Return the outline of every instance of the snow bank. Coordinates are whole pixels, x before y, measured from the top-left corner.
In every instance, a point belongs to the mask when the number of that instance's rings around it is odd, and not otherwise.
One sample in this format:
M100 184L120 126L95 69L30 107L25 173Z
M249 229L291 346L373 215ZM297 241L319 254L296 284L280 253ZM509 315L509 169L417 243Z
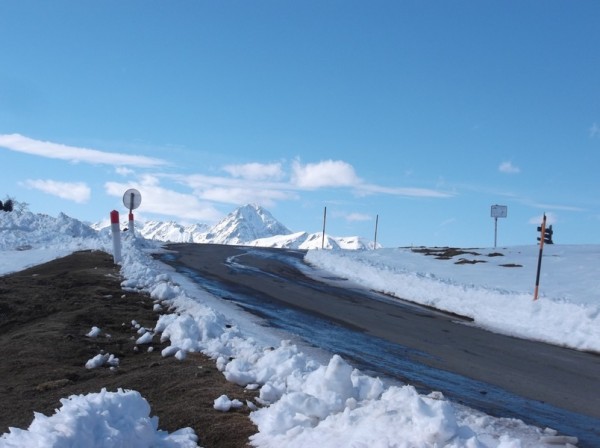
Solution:
M543 293L537 301L531 300L536 273L538 249L534 246L507 249L488 249L476 250L482 255L465 255L465 259L478 262L474 264L456 264L457 259L441 260L405 249L386 249L374 251L309 251L305 258L308 263L367 287L411 301L473 318L477 325L498 332L528 339L533 339L581 350L600 351L600 262L600 247L546 247L542 267L541 289Z
M93 393L85 395L73 395L65 399L61 399L61 407L50 417L35 412L35 418L27 430L12 428L0 438L0 447L5 448L40 447L48 448L87 447L101 447L112 448L116 447L159 448L188 448L197 447L197 437L191 428L184 428L170 434L158 429L158 417L150 417L150 406L138 392L120 389L116 392L109 392L104 389L99 393Z

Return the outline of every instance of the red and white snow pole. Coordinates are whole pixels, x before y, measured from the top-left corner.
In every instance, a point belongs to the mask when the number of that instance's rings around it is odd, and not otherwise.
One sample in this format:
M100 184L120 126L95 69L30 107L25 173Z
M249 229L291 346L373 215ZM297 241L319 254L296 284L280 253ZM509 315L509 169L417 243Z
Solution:
M115 265L121 261L121 240L119 220L119 212L115 210L110 212L111 224L111 230L113 238L113 257Z
M134 216L131 209L130 208L129 217L129 230L131 233L131 237L135 237L134 226Z

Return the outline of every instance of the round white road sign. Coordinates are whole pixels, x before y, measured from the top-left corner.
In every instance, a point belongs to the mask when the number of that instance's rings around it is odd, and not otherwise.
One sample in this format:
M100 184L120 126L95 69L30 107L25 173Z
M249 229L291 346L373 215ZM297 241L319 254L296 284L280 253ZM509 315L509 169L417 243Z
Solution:
M123 198L123 202L124 206L130 210L136 209L140 206L141 202L141 193L136 189L130 189L125 192Z

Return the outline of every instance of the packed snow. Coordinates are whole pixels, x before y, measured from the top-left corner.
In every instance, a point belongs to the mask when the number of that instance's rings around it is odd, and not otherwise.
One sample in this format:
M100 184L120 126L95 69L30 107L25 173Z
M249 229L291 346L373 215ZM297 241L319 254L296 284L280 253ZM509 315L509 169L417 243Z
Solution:
M576 441L547 428L532 427L518 420L492 417L449 401L439 391L423 396L412 385L388 385L355 369L339 355L333 354L323 363L287 339L272 342L282 334L257 326L241 311L226 314L211 305L220 301L149 255L161 250L159 244L124 233L123 237L122 288L149 293L158 306L156 327L139 331L138 345L153 337L170 343L161 355L184 359L187 352L201 352L211 357L227 380L260 392L257 401L244 403L226 396L213 397L215 409L225 412L233 407L248 406L258 431L249 442L257 447L342 447L549 447ZM535 303L531 296L536 246L494 250L505 255L490 257L491 250L473 250L481 255L464 255L468 260L481 259L487 263L455 264L456 259L440 260L408 249L383 249L375 251L308 251L306 261L370 287L433 306L473 316L477 324L503 332L591 350L599 350L599 320L598 263L590 263L600 255L600 247L549 246L543 261L542 295ZM35 414L29 429L12 428L0 437L0 447L34 446L55 447L79 446L200 447L203 436L186 427L169 434L159 429L159 421L138 391L105 391L64 398L53 416ZM108 232L98 232L62 214L56 218L28 213L0 213L0 274L15 272L78 250L91 249L111 252L112 244ZM88 361L95 368L118 368L118 360L107 353ZM90 334L100 335L102 329L91 327Z
M523 338L533 339L581 350L600 352L600 246L570 246L545 244L543 251L538 300L533 300L539 254L539 246L528 246L492 249L464 249L465 253L455 255L447 259L435 258L445 252L444 248L429 249L430 255L424 254L425 248L404 248L369 251L309 251L304 259L309 263L342 277L349 278L363 286L422 304L473 318L475 324L493 331Z

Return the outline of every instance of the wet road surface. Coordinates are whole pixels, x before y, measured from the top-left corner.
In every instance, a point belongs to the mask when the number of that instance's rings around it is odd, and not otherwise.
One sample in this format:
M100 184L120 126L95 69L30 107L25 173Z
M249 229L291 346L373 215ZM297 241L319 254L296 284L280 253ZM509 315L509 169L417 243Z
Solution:
M319 273L304 275L310 268L302 264L304 251L216 245L175 244L167 246L172 252L159 257L207 289L266 319L272 326L281 328L302 338L308 343L341 355L363 371L413 384L423 391L439 390L451 399L495 416L518 418L528 423L543 427L547 426L580 438L580 446L600 446L600 356L541 343L495 334L476 327L466 318L429 309L367 290L342 279L318 278Z

